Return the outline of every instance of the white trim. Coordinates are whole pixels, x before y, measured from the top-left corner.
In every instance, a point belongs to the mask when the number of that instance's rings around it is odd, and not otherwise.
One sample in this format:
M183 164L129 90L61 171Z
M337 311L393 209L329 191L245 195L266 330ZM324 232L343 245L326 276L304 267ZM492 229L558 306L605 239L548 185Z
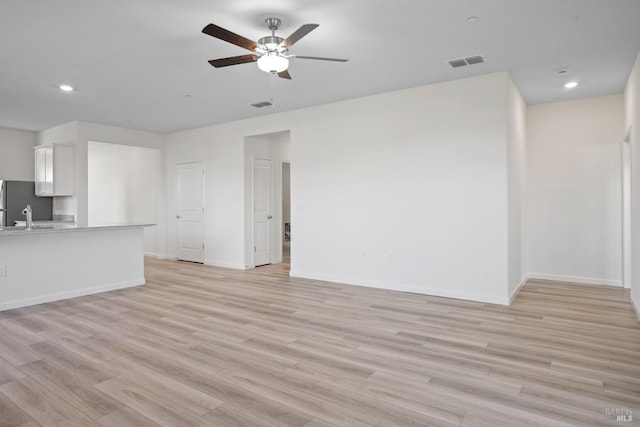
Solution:
M23 307L72 298L94 294L121 289L126 288L143 285L146 283L144 278L134 280L88 288L51 294L47 295L0 303L0 311L8 310Z
M632 195L631 191L632 183L632 147L630 143L631 127L629 127L628 132L622 144L621 162L622 176L622 224L623 228L622 233L622 254L623 286L628 289L632 287L632 263L631 214L631 201Z
M511 305L516 296L517 296L523 287L525 286L529 279L528 275L523 278L521 282L518 286L509 297L509 305Z
M167 257L158 253L146 252L145 251L144 256L147 257L155 258L159 260L170 259L176 259L177 261L177 258L173 258Z
M608 279L573 276L551 274L533 273L529 273L528 278L531 280L542 280L580 284L595 285L601 285L619 287L623 286L622 280L616 280Z
M241 265L241 264L230 263L220 262L209 260L205 260L204 265L215 267L227 268L231 269L242 270L246 270L255 267Z
M632 126L633 125L629 125L627 129L627 131L623 140L623 142L629 143L631 142Z
M289 276L293 277L324 281L342 284L383 289L442 297L466 300L477 302L504 305L509 305L509 299L496 297L485 295L451 291L447 290L414 286L410 285L394 285L386 283L379 283L371 281L357 279L341 278L319 274L316 274L291 270Z

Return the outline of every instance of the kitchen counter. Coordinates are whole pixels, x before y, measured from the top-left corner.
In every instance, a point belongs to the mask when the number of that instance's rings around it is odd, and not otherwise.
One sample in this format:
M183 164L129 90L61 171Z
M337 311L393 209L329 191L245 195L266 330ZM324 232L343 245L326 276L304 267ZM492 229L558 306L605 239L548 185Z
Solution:
M102 229L125 228L129 228L153 226L156 224L138 224L118 223L96 224L92 224L84 226L73 223L55 222L34 222L31 230L27 230L25 226L13 226L0 228L0 237L4 235L26 234L43 233L54 233L63 232L84 231Z
M32 230L26 230L24 226L5 227L0 232L0 311L37 304L130 287L144 284L144 228L153 224L98 224L82 225L54 222L35 224Z

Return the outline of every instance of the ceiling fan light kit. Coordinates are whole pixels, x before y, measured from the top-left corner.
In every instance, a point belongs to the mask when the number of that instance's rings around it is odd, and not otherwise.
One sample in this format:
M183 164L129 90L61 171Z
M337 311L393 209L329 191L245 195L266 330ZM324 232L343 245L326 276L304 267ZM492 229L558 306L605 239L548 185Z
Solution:
M274 52L268 52L257 60L258 67L263 71L270 73L279 73L284 71L288 68L289 60L285 57L281 56Z
M307 24L303 25L286 39L274 35L281 25L281 20L277 18L267 18L265 22L272 35L263 37L256 42L213 24L209 24L202 29L203 33L243 48L252 52L251 54L220 59L210 60L209 63L216 68L252 62L256 62L260 70L285 79L292 79L287 70L289 65L289 59L295 57L301 59L307 59L338 62L347 62L347 59L302 56L289 54L289 48L310 32L317 28L319 24Z

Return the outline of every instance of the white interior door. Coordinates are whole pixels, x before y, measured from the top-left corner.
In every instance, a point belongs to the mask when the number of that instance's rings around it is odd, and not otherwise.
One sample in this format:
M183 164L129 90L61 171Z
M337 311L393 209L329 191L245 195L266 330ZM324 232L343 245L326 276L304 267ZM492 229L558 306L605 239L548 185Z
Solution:
M271 170L271 161L263 159L254 159L253 176L253 205L254 209L253 221L254 265L258 266L272 263L271 262L272 209L271 204L272 193Z
M203 242L204 232L203 224L204 202L204 170L202 162L177 165L177 211L176 215L177 241L177 257L181 260L204 263L204 246Z

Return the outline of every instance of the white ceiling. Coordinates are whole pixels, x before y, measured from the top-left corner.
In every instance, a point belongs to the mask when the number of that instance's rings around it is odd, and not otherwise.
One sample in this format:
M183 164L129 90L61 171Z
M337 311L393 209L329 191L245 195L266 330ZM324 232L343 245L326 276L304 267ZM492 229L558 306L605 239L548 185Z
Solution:
M640 47L640 0L236 0L230 1L208 0L1 0L0 5L0 127L38 131L75 120L79 120L165 133L400 89L504 70L508 70L529 104L623 92L627 77ZM200 33L203 27L211 22L254 40L268 34L263 20L271 15L284 21L278 35L286 37L304 23L317 23L321 26L292 47L291 54L350 58L348 63L293 60L289 68L294 80L275 79L276 108L255 109L248 104L270 99L270 76L249 63L215 70L206 60L249 53L242 49ZM484 54L487 63L456 69L449 68L448 59ZM78 90L64 94L57 87L66 82ZM581 83L572 91L562 87L570 79ZM475 25L464 22L469 15L481 18ZM556 72L567 67L571 73L562 77Z

